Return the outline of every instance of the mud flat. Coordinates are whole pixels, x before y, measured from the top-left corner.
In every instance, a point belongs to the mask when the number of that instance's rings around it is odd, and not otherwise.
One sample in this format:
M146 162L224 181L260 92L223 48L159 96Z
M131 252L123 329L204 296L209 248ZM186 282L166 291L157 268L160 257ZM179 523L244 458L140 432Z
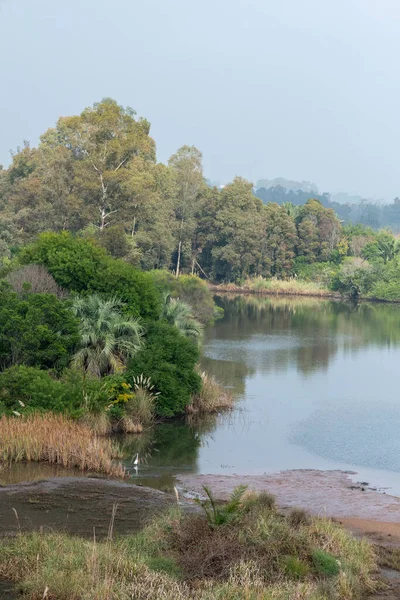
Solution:
M131 533L140 530L148 519L164 509L176 500L172 496L153 489L117 481L94 478L71 477L67 478L55 478L37 482L23 483L0 487L0 536L13 534L19 531L44 530L62 531L86 537L93 537L94 530L97 538L102 538L107 534L114 505L116 509L114 528L114 532L121 534Z
M278 504L283 509L300 507L315 515L337 518L356 532L370 532L380 528L385 536L389 534L398 536L400 541L400 498L379 492L369 487L367 482L355 483L350 474L342 471L289 470L278 473L259 476L219 475L180 475L178 479L183 488L189 493L201 494L204 485L211 488L216 498L222 500L226 500L237 485L244 484L254 491L267 491L275 496Z

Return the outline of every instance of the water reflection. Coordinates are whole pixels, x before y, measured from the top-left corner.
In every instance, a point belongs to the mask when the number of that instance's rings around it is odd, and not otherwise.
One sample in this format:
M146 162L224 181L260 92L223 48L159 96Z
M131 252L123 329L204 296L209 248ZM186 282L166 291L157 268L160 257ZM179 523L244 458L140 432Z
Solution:
M206 332L204 348L203 367L231 389L237 399L236 410L228 415L214 416L188 422L164 423L145 436L125 438L126 464L137 482L170 489L175 483L175 475L182 472L207 473L264 473L289 468L356 468L380 469L371 474L383 482L389 469L399 471L397 434L400 412L398 406L396 377L400 356L400 306L364 303L358 306L334 301L308 298L230 297L217 297L217 301L224 309L224 318ZM137 451L143 458L137 474L130 461Z

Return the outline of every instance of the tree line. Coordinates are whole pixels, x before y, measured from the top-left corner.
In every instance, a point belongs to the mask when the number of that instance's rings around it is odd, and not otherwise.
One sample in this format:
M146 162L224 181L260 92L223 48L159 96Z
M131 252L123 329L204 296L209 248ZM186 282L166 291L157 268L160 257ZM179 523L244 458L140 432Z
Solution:
M289 205L265 204L254 195L251 183L238 177L221 190L207 185L203 173L201 152L193 146L183 146L169 160L167 165L157 162L155 142L150 135L149 121L137 117L133 110L118 105L114 100L106 99L84 110L79 116L63 117L41 136L39 145L34 149L27 143L14 154L9 168L0 170L0 251L3 261L17 254L22 246L34 240L39 233L69 231L81 237L94 239L111 254L145 270L158 269L197 274L215 281L230 281L256 275L285 277L292 274L296 257L302 257L309 262L327 259L340 249L341 225L333 210L325 209L318 200L311 200L296 213Z
M332 199L331 195L327 193L320 194L303 190L286 189L284 186L276 185L268 188L262 186L256 190L256 195L265 203L274 202L280 205L290 203L296 206L305 204L311 196L319 200L324 207L333 209L343 223L361 224L374 229L389 227L396 232L400 232L400 200L397 196L391 203L382 204L365 199L361 199L357 202L338 202Z

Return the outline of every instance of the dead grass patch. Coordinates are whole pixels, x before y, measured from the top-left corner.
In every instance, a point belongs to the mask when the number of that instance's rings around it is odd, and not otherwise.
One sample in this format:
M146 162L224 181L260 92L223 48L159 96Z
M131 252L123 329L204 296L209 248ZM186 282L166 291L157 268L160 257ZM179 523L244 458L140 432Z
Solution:
M186 409L187 413L191 414L202 413L212 413L232 409L234 400L232 393L217 382L215 378L202 371L200 374L202 380L202 384L200 392L191 398L191 402Z
M45 462L64 467L99 473L119 477L125 477L125 470L121 464L114 460L119 454L118 449L111 440L96 435L89 425L69 419L65 416L48 413L31 415L26 417L11 417L3 416L0 420L0 463L7 464L24 461L31 462Z

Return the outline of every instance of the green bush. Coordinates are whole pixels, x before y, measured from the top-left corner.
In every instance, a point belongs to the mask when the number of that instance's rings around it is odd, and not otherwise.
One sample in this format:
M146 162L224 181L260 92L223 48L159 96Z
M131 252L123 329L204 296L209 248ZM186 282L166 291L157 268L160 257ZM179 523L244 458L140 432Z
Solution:
M189 305L192 309L193 315L198 321L204 325L212 324L214 321L223 316L223 310L216 306L213 299L213 295L205 281L194 275L182 275L177 278L171 273L165 270L153 270L151 275L158 289L162 292L169 292L173 298L178 298Z
M102 383L98 379L85 378L79 373L75 371L66 371L61 379L56 379L47 371L22 365L12 367L0 373L0 400L1 412L11 415L14 411L23 414L37 410L68 413L71 417L78 417L88 412L97 413L105 409L108 401L108 395Z
M386 301L400 301L400 280L398 279L387 282L385 281L380 281L376 283L373 286L368 295L372 298L381 300Z
M3 286L0 290L0 370L16 364L24 364L41 368L55 368L60 369L68 365L72 353L79 340L78 323L66 303L51 294L27 294L26 298L21 298L16 294Z
M333 279L331 286L333 290L338 291L342 294L355 300L361 296L368 294L372 287L376 279L377 275L376 270L367 262L362 259L354 257L345 261L338 272Z
M156 399L156 413L163 416L171 416L184 412L185 408L189 403L192 395L198 392L201 386L201 378L195 370L195 366L199 358L199 350L191 341L186 338L174 327L162 322L156 322L149 325L146 338L146 344L129 363L126 378L128 382L132 383L132 377L141 375L143 373L145 377L150 377L155 389L159 394Z
M116 296L124 302L130 315L135 316L140 316L146 319L157 319L160 313L161 305L160 297L153 282L151 275L140 271L124 261L113 258L107 254L106 250L96 245L93 240L74 237L69 231L60 233L45 233L40 235L37 241L23 249L19 257L21 264L36 263L45 265L58 284L65 289L82 294L92 294L96 292L108 295Z
M327 287L338 272L338 266L331 262L324 262L310 263L306 262L305 257L297 257L294 262L294 266L293 270L299 279L320 283Z

